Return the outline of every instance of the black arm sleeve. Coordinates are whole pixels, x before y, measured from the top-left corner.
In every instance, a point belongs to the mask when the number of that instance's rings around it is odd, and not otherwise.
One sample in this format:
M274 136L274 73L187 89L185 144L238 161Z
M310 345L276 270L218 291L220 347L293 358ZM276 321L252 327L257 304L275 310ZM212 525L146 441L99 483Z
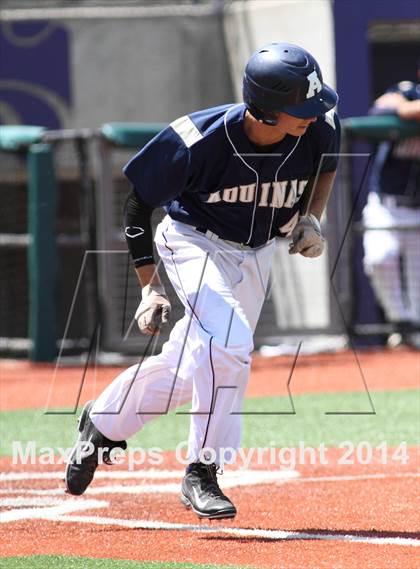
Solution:
M151 215L154 209L137 196L133 189L128 196L124 208L124 229L126 241L134 263L135 268L155 263L153 255L153 246L151 222Z

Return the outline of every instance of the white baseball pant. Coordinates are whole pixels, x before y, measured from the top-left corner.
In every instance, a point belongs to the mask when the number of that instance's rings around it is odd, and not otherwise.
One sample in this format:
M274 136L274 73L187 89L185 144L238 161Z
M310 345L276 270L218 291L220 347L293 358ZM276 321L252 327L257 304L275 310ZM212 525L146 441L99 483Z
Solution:
M258 249L249 249L220 239L209 232L203 234L188 225L173 220L167 215L156 229L155 243L170 280L185 309L185 316L176 323L160 354L148 358L141 366L135 365L122 372L104 391L95 402L91 415L96 428L110 440L122 440L131 437L153 418L192 400L188 448L189 462L199 461L203 447L214 449L218 464L220 448L237 448L240 442L242 402L249 377L254 332L265 297L275 239Z
M420 323L420 229L395 230L391 228L396 226L403 227L420 226L420 208L412 208L396 206L391 197L381 202L376 194L372 193L368 197L368 202L363 211L363 217L367 230L364 236L364 264L365 272L369 277L376 296L384 311L388 320L392 322L405 321ZM405 279L401 278L400 258L403 262ZM369 228L377 228L370 231Z

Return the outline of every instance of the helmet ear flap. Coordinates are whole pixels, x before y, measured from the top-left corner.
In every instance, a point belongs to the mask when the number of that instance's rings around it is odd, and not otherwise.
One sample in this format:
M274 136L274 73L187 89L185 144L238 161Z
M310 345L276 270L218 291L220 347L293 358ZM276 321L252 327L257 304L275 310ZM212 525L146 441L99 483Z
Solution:
M253 117L267 125L272 126L276 126L278 122L278 119L275 114L264 113L263 111L259 109L252 103L246 104L247 108Z
M277 116L273 113L265 112L259 108L255 105L249 92L248 83L245 75L243 85L243 99L247 109L254 118L261 122L270 126L276 126L278 122Z

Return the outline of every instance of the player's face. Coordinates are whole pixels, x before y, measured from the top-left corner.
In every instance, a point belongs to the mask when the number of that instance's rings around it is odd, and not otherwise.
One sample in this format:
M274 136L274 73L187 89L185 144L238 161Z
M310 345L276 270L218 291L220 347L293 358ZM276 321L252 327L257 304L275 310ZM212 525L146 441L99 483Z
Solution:
M317 117L313 117L304 119L295 117L283 112L279 112L277 115L278 122L276 126L272 128L277 128L282 131L294 136L300 136L304 134L311 123L315 122L317 119Z

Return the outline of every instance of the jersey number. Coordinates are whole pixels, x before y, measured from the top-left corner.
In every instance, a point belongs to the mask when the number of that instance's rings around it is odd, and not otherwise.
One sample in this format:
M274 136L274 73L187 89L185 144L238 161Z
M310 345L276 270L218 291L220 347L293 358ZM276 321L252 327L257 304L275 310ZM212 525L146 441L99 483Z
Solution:
M298 221L299 216L299 212L296 212L294 216L285 224L279 228L280 233L285 233L287 237L291 232L292 232Z

